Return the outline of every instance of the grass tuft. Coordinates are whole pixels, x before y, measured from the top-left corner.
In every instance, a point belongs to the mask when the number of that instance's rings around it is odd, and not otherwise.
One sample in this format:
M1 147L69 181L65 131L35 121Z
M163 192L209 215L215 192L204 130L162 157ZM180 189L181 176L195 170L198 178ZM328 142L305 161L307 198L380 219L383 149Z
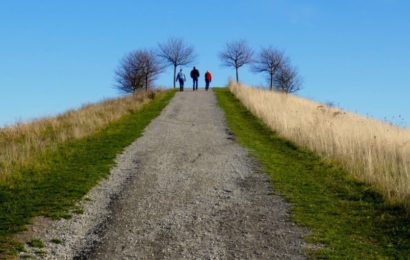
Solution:
M35 253L37 256L44 257L47 255L45 251L41 250L35 250Z
M37 239L33 239L27 243L30 247L39 248L44 248L44 244L41 240Z
M55 238L53 239L51 239L50 242L56 244L62 244L62 240Z

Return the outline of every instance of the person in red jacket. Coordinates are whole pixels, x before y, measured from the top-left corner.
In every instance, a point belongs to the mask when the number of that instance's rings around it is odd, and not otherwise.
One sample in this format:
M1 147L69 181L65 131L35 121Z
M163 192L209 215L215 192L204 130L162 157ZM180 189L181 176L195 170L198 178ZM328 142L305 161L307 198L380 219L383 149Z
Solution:
M210 83L212 80L212 76L210 72L208 70L205 74L205 84L206 82L205 90L207 91L209 89Z

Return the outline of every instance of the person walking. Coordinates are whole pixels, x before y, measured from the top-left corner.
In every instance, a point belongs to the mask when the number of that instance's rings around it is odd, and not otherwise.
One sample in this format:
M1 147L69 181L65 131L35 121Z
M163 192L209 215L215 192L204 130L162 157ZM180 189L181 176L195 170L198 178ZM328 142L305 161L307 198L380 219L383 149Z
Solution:
M190 75L193 81L193 91L198 90L198 78L200 77L200 73L199 72L196 68L197 67L193 67L192 71L191 71Z
M184 74L182 69L179 70L181 71L177 74L176 81L178 81L180 86L180 91L183 91L184 89L184 83L186 80L185 74Z
M208 70L205 74L205 81L206 85L205 86L205 90L208 91L210 84L210 83L212 80L212 75Z

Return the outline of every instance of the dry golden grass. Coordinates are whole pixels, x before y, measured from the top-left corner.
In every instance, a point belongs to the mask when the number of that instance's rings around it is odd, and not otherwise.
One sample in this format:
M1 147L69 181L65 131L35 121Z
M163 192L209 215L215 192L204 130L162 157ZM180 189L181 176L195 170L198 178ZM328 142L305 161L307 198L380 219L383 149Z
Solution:
M373 185L379 189L391 203L404 205L410 211L410 131L355 114L350 113L299 97L235 84L231 82L229 86L232 93L254 114L261 119L272 129L289 140L315 151L333 160L338 160L350 172L357 178Z
M151 92L141 92L133 95L120 98L107 100L96 104L85 105L79 109L75 110L71 110L55 117L36 120L28 123L18 123L11 127L4 128L0 128L0 179L4 179L12 173L17 174L21 168L30 163L40 154L47 149L54 149L60 144L67 141L82 138L90 135L101 129L126 114L139 109L142 105L147 103L154 94Z

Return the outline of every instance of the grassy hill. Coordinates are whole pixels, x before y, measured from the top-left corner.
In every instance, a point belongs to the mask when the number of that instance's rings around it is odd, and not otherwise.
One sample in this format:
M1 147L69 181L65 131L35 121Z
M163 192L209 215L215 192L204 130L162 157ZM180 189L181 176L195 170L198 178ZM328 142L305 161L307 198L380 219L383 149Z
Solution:
M13 235L23 230L34 216L44 216L52 218L69 218L71 213L76 212L75 203L83 197L98 181L107 176L117 154L141 135L144 129L152 119L156 117L167 104L175 92L142 92L135 95L86 106L76 111L69 111L57 117L45 119L0 130L0 170L0 257L13 255L22 249L20 242L13 239Z
M350 173L344 162L312 152L313 148L309 147L304 143L299 143L288 134L298 133L298 137L305 135L320 135L322 127L318 121L312 128L300 129L307 125L295 124L304 117L310 118L315 110L330 109L325 112L317 112L325 124L329 123L321 113L334 114L335 110L328 108L315 108L320 105L305 101L309 105L313 105L313 111L304 106L302 101L295 97L282 95L268 91L248 88L243 86L231 85L229 89L220 89L215 91L220 105L224 111L229 127L236 137L238 142L249 150L250 154L260 163L262 171L270 176L276 192L291 203L292 219L300 225L308 228L311 232L305 239L309 242L324 246L314 249L307 249L311 258L328 259L407 259L410 255L410 220L404 206L404 200L399 204L393 203L377 184L360 181L361 177ZM346 135L356 131L352 129ZM320 142L320 138L311 142ZM292 131L292 126L297 128ZM283 136L290 137L286 140ZM284 117L280 117L281 112Z
M247 148L252 156L260 163L261 170L271 177L275 191L291 203L292 219L302 226L308 227L311 233L304 239L320 247L308 250L312 258L372 259L389 258L406 259L410 255L409 180L409 150L406 142L410 139L408 131L307 100L292 96L231 84L228 89L215 89L219 104L224 111L229 126L240 144ZM174 95L175 91L159 92L138 93L139 94L83 107L52 118L44 119L0 130L0 257L15 255L23 245L12 236L25 228L34 216L44 216L52 218L70 218L71 214L82 213L74 206L87 192L109 173L117 154L139 137L150 121L158 115ZM31 243L41 245L40 240Z
M340 164L355 178L369 184L379 191L391 204L405 207L410 211L410 130L397 127L378 121L299 97L276 92L261 90L231 83L230 90L250 111L281 136L313 151L330 160L336 161Z

